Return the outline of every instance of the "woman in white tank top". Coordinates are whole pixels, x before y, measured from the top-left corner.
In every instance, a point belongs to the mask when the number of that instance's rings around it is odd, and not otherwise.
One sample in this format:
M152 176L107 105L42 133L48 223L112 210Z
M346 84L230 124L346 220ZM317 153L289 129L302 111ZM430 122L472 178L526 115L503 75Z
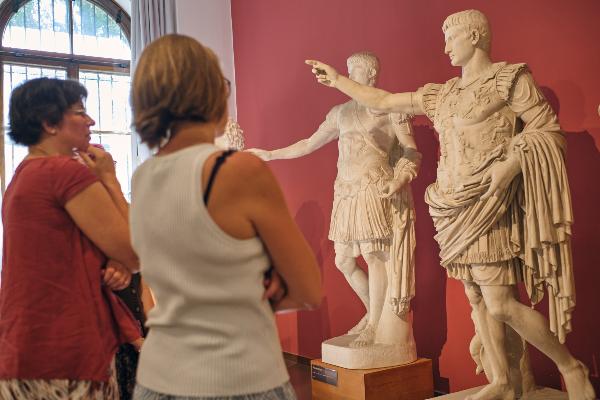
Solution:
M217 59L212 51L191 38L179 35L167 35L150 44L142 53L133 78L132 100L135 127L142 141L159 151L137 169L132 180L131 231L133 246L139 257L144 276L156 297L156 307L149 313L147 323L150 331L141 352L134 399L152 400L175 399L273 399L290 400L295 398L283 360L272 311L318 307L321 299L320 274L314 256L288 211L281 190L267 166L252 154L223 152L213 145L215 134L222 133L227 119L227 102L229 83L223 76ZM264 280L268 274L274 282L265 291Z

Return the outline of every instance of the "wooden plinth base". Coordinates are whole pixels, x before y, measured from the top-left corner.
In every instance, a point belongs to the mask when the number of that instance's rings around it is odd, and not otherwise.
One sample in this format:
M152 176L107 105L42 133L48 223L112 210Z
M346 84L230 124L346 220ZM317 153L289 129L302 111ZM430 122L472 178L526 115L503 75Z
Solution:
M523 399L530 400L568 400L568 396L567 393L553 389L545 388L540 388L533 392L528 393ZM464 400L468 395L472 395L480 391L484 386L474 388L454 393L439 397L435 397L435 400ZM433 398L428 400L434 400Z
M320 359L311 361L312 383L312 400L424 400L433 396L432 362L428 359L421 358L412 363L393 367L370 369L347 369L322 362Z

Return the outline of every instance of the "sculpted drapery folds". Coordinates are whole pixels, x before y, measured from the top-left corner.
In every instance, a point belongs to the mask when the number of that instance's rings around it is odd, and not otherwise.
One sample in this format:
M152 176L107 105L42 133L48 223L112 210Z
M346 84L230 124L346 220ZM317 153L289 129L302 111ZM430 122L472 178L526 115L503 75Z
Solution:
M571 327L571 316L575 303L575 295L570 244L571 226L573 220L564 159L565 141L554 113L536 86L525 64L496 63L474 85L457 88L457 77L442 85L428 84L422 90L422 107L440 134L441 155L438 170L438 180L427 189L426 198L437 232L436 239L440 246L441 263L452 277L469 280L470 270L467 266L474 263L507 263L515 280L507 285L523 279L532 303L537 304L544 297L544 283L548 290L550 309L550 329L563 342ZM489 183L480 184L485 173L494 162L503 160L511 153L517 156L523 175L515 180L500 197L479 198L488 190ZM525 127L518 126L521 120Z

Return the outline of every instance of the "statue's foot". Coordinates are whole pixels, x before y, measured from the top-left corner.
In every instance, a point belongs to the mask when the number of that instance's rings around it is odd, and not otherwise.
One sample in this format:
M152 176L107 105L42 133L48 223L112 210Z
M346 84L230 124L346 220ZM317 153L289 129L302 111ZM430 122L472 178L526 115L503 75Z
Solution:
M360 321L352 328L348 331L348 334L359 334L366 328L368 324L369 315L367 312Z
M473 395L466 397L465 400L515 400L516 396L514 391L512 387L508 384L490 383L477 393Z
M352 348L357 348L366 347L372 345L374 342L376 331L372 325L368 324L365 329L361 332L357 338L352 341L348 346Z
M569 397L569 400L592 400L596 399L594 388L591 384L589 378L589 370L584 364L576 360L576 364L564 371L561 371Z

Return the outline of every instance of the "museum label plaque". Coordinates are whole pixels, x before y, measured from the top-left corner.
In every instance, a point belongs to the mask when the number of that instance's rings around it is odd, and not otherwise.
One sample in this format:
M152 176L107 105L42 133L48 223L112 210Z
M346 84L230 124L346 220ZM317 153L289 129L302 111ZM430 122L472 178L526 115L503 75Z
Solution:
M433 396L433 383L432 364L431 360L421 358L413 363L383 368L361 369L348 369L326 363L319 359L311 359L311 369L312 373L311 390L313 400L425 400Z
M336 370L328 368L318 365L312 365L311 371L312 373L312 379L320 381L330 385L337 386L338 374Z

